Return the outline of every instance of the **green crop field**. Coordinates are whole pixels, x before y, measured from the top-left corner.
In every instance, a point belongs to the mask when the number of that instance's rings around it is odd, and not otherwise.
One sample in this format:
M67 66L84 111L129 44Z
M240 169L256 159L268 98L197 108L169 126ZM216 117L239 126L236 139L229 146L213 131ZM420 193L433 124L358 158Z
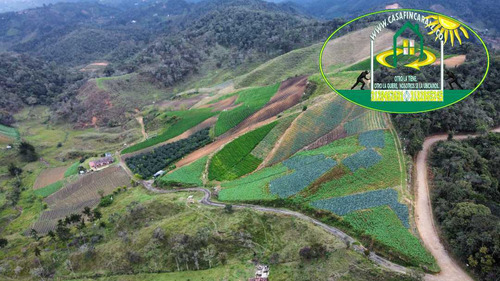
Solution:
M178 184L183 185L190 185L199 186L203 185L202 179L201 179L208 157L204 157L194 162L189 165L182 167L158 179L159 185L174 185Z
M238 78L237 83L238 87L245 87L253 85L267 85L275 82L284 80L290 77L318 72L318 55L321 49L322 44L316 44L305 48L294 50L267 62L261 65L252 71Z
M378 241L392 250L396 251L401 254L404 260L416 266L420 265L424 265L434 272L437 268L435 261L431 254L420 244L419 240L406 229L393 211L388 206L384 206L368 210L357 211L346 215L344 219L355 229L373 237Z
M75 162L65 171L64 176L65 177L69 177L69 176L78 174L78 168L80 164L80 162Z
M293 121L299 114L293 114L286 117L282 117L277 124L264 138L254 149L251 154L256 157L264 159L272 149L277 141L283 134Z
M285 166L280 163L271 167L263 169L249 175L233 181L223 183L221 187L225 188L219 192L218 200L228 201L265 200L276 199L277 196L269 193L266 189L271 181L286 174L288 170Z
M215 132L216 136L219 136L231 129L253 113L263 107L277 91L279 87L279 83L264 87L254 88L243 90L238 93L238 98L234 104L241 104L240 106L231 110L222 112L219 117L215 126Z
M9 138L15 139L15 140L19 139L19 132L14 128L6 126L0 124L0 134L5 136Z
M197 109L182 111L175 111L165 112L163 116L175 116L181 119L170 125L159 135L155 137L150 138L145 141L138 143L127 148L122 151L122 154L130 153L161 143L179 135L183 133L189 129L199 124L205 120L217 114L217 112L211 112L211 108L207 108L203 109Z
M377 149L382 156L381 161L366 169L358 169L353 173L349 173L336 180L324 183L314 195L308 199L314 200L347 195L360 192L379 189L396 186L400 184L400 177L401 173L399 169L399 165L397 152L394 140L391 134L388 131L384 132L385 147L382 149Z
M343 159L349 155L356 153L364 149L365 148L358 144L358 136L351 136L343 139L336 140L327 145L312 150L308 150L302 151L297 153L297 155L321 155L330 156L334 157L338 162Z
M222 150L215 154L210 163L209 168L209 179L222 181L235 179L241 176L251 172L256 169L262 160L250 154L250 153L257 145L269 132L276 124L276 121L248 133L238 138L225 146Z
M46 197L54 193L59 190L63 187L64 182L65 181L61 180L54 183L48 185L42 188L35 190L34 189L34 194L38 195L39 196Z

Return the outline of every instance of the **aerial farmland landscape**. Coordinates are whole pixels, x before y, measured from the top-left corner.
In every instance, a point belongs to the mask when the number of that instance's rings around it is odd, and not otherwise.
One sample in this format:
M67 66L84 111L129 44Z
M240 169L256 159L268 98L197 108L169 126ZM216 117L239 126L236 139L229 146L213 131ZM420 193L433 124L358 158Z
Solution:
M311 0L273 1L208 0L196 1L174 0L71 0L0 1L0 280L249 280L253 281L326 280L439 280L500 280L500 111L499 4L493 0L467 1L365 1Z

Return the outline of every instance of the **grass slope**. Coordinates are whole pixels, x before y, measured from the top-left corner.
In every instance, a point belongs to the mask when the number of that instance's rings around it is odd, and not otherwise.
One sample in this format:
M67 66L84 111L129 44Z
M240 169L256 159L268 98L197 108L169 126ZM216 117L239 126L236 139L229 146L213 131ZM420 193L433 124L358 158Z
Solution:
M228 144L212 158L209 167L209 179L222 181L235 179L239 177L255 170L262 161L262 159L256 157L250 154L250 153L257 145L269 132L276 124L278 122L274 122L267 125L263 126L240 137Z
M69 176L78 174L78 168L80 164L80 162L75 162L68 168L64 174L64 177L69 177Z
M39 196L46 197L54 193L59 190L63 187L64 182L65 181L61 180L54 183L48 185L42 188L35 190L34 189L34 194Z
M238 124L246 118L264 106L277 91L279 87L279 83L264 87L247 89L239 92L238 98L234 104L241 104L240 106L228 111L223 111L220 115L215 126L215 132L216 136L219 136L226 132Z
M167 112L163 115L172 117L175 116L179 118L176 122L170 125L159 135L155 137L150 138L144 141L131 146L123 150L122 154L130 153L161 143L179 135L199 124L205 120L217 114L217 112L211 112L211 108L206 108L204 109L197 109L182 111L175 111Z

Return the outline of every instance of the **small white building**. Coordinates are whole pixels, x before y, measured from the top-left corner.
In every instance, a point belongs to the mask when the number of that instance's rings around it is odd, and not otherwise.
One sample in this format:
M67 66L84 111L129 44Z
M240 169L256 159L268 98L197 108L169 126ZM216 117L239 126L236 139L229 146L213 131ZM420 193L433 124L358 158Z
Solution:
M157 172L152 176L155 178L156 178L165 174L165 171L161 170Z

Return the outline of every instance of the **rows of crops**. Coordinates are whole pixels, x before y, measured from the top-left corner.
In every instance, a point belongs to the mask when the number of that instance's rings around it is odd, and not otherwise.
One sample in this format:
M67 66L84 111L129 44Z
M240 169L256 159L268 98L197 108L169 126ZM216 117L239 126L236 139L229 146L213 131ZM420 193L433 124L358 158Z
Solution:
M0 124L0 134L12 139L19 139L19 133L17 130L17 129Z
M272 164L282 161L286 159L309 144L336 128L348 114L346 107L349 107L348 102L341 98L332 95L328 100L316 106L310 108L298 117L285 134L280 144L269 163Z
M62 188L63 184L64 184L63 180L60 180L58 181L43 187L34 190L35 195L39 196L46 197L57 191Z
M435 261L431 254L427 252L425 248L421 245L419 240L408 231L401 223L398 218L390 208L386 207L379 207L372 210L366 210L354 212L347 215L343 218L355 229L361 231L368 235L372 236L381 243L401 254L399 257L416 266L423 265L430 268L435 266Z
M368 131L360 133L358 138L359 140L359 144L366 147L367 148L376 148L374 147L383 148L385 145L384 134L384 130L374 130L372 131Z
M151 151L132 156L126 159L126 163L130 170L140 175L145 178L149 178L158 171L163 169L190 152L194 151L210 142L211 140L209 136L209 128L207 128L199 131L187 138L160 146Z
M231 110L223 112L220 115L215 126L215 132L216 136L219 136L231 129L253 113L264 106L278 90L280 84L274 84L266 87L254 88L243 90L238 93L238 98L234 104L241 104L240 106Z
M365 169L359 169L352 173L346 174L342 177L333 181L327 182L322 185L310 199L315 200L333 197L343 196L355 193L359 193L371 190L382 189L396 186L400 184L401 173L398 161L395 161L398 157L394 140L390 133L384 131L385 147L378 151L383 158L377 164ZM336 142L341 142L351 138L358 139L354 136ZM344 146L346 151L352 149L347 146ZM357 146L357 149L364 147ZM314 152L315 150L310 151Z
M269 193L266 189L270 182L274 179L286 174L288 169L280 163L278 164L258 171L249 175L233 181L223 183L222 186L224 189L219 192L218 199L225 201L236 201L241 200L245 201L256 200L265 200L274 199L277 197Z
M49 168L45 169L42 171L40 173L37 177L33 186L33 189L37 190L38 189L45 187L63 179L68 168L68 166L59 166L61 167Z
M270 192L277 195L281 198L285 198L293 195L303 190L324 173L334 167L338 163L334 160L321 155L317 155L313 156L296 156L283 161L283 164L288 168L295 171L292 173L271 181L269 186Z
M343 164L349 168L352 172L354 172L361 168L367 168L371 167L381 161L382 157L375 150L371 149L365 149L344 159L341 164Z
M348 135L353 135L362 132L372 130L382 129L386 128L386 126L382 113L375 111L365 111L364 113L356 118L351 120L344 125L346 131Z
M271 130L278 122L273 122L243 135L226 145L212 157L209 167L209 179L222 181L235 179L241 176L249 173L256 169L263 160L250 154L251 152L257 145Z
M164 186L183 185L187 185L200 186L203 184L202 179L202 174L205 168L206 162L209 157L204 157L200 159L190 164L191 165L184 166L162 177L157 180L160 186Z
M78 174L78 168L80 164L80 162L79 161L74 163L70 166L68 168L65 172L64 175L64 177L67 177Z
M41 214L39 219L32 227L41 233L45 233L55 227L57 220L71 214L80 212L85 207L95 207L100 200L100 190L105 195L110 194L114 189L130 184L130 179L124 170L118 166L113 166L97 172L93 172L85 175L79 178L75 182L68 184L43 200L48 204L49 209L45 211Z
M254 156L258 158L264 159L272 149L278 140L288 128L293 121L299 114L294 114L289 116L281 118L276 125L264 138L255 148L251 153Z
M407 228L409 228L408 210L407 206L398 202L398 194L396 190L388 188L390 189L386 189L373 191L328 199L315 201L310 204L317 208L327 210L341 216L346 215L354 211L372 208L385 205L389 206L397 215L403 225Z
M296 155L318 155L333 156L336 160L341 160L348 156L358 152L365 148L358 144L358 140L357 136L351 136L345 138L339 139L321 147L311 150L306 150L298 152Z
M155 137L150 138L144 141L128 147L122 151L122 154L130 153L164 142L181 134L194 127L209 118L217 114L217 112L212 112L210 108L205 108L203 109L196 109L184 111L176 111L166 112L163 114L167 117L171 117L175 116L178 120L169 126L159 135Z

